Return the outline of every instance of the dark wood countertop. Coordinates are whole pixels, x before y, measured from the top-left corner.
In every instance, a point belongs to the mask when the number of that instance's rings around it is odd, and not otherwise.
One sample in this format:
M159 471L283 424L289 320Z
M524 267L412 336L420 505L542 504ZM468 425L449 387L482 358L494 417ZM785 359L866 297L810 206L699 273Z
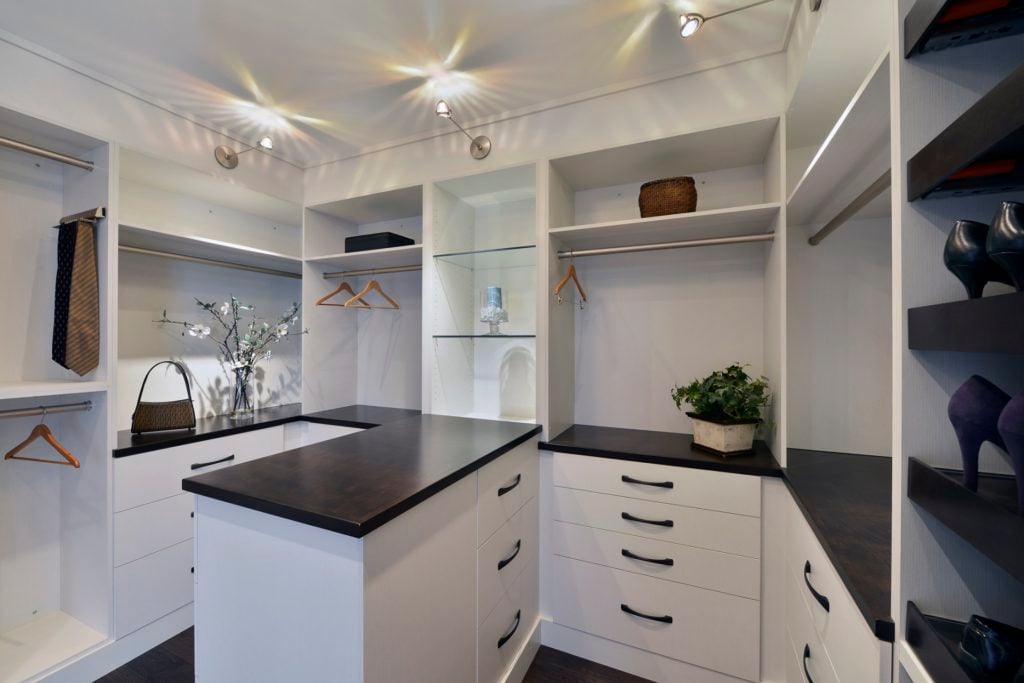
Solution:
M362 537L542 431L539 425L432 415L423 415L394 421L372 429L277 454L183 480L183 490L354 537Z
M355 405L329 410L303 414L300 404L289 404L256 410L250 418L236 420L226 415L198 419L195 430L176 430L135 435L128 430L120 430L117 435L117 446L113 451L113 457L117 458L175 446L179 446L202 441L303 420L313 422L366 429L397 420L420 415L418 410L402 409L362 405Z
M764 441L755 441L755 453L751 455L738 455L725 458L693 447L693 436L688 434L583 425L573 425L551 440L540 444L541 449L560 452L634 461L711 470L758 476L782 476L783 471Z
M794 449L788 449L785 480L795 500L867 622L878 638L890 642L894 641L895 631L890 608L891 584L891 458Z

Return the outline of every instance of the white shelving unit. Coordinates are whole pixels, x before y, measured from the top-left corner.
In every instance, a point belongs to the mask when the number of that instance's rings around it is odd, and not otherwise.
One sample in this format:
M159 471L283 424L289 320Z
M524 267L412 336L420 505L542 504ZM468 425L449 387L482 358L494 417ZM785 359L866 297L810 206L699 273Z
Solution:
M423 265L423 244L415 244L406 246L346 253L333 254L305 259L308 263L329 268L336 271L351 271Z
M226 264L272 270L301 276L302 259L297 256L288 255L241 244L235 244L200 236L181 236L143 227L121 224L119 234L119 246L128 247L167 254L222 262Z
M54 396L75 395L108 391L108 383L104 381L82 381L66 380L64 381L30 381L4 382L0 383L0 400L13 399L45 398Z

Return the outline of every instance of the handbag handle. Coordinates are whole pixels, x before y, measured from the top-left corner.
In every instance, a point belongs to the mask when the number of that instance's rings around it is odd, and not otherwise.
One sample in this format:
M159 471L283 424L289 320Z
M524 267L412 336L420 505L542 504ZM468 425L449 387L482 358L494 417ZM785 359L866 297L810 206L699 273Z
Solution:
M153 370L162 365L167 364L175 366L181 375L185 385L187 397L190 403L193 401L187 374L184 366L176 361L170 360L165 360L154 364L147 372L143 380L137 400L136 409L138 408L139 403L141 403L145 387L149 377Z

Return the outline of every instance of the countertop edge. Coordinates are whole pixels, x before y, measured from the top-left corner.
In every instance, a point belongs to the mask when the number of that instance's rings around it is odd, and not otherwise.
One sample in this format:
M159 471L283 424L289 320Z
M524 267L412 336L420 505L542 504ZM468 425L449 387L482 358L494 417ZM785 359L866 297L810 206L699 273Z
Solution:
M538 446L540 450L595 457L694 469L698 469L754 476L764 476L778 478L784 477L784 470L779 466L771 468L746 465L738 463L729 463L727 459L723 459L721 463L700 461L686 461L663 456L652 455L637 453L629 453L596 448L568 446L542 441Z
M356 538L361 538L454 484L504 454L538 435L542 430L542 425L535 425L533 429L507 442L500 447L478 458L471 463L450 473L388 508L359 523L285 505L266 498L258 498L218 487L208 485L190 478L182 481L182 490L239 506L259 512ZM348 438L343 436L338 439Z

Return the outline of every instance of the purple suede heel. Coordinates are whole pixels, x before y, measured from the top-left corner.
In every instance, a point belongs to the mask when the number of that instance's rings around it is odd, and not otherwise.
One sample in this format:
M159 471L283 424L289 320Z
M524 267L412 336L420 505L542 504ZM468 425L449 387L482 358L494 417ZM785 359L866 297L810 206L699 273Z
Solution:
M992 383L977 375L972 375L951 396L948 406L948 415L956 434L961 452L964 474L964 484L969 490L978 491L979 449L986 440L1006 450L998 425L1000 418L1011 397ZM1015 429L1020 432L1020 457L1024 458L1024 397L1016 414L1022 416L1009 423L1011 432Z
M1018 513L1024 515L1024 392L1016 395L1006 406L999 417L997 426L1011 460L1016 479L1018 508Z

